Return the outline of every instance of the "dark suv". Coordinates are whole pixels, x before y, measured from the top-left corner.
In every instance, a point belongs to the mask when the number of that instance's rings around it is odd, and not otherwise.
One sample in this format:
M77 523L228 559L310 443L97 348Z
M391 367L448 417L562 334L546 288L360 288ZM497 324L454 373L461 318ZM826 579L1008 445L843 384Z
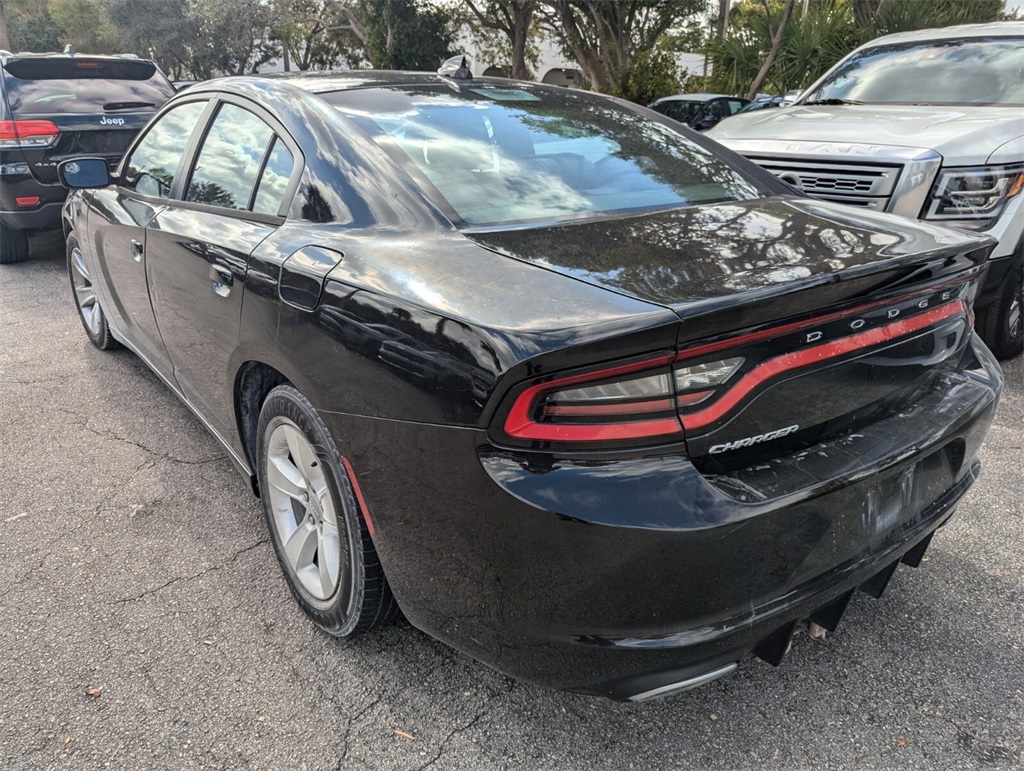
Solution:
M80 56L72 54L16 54L0 51L0 263L14 263L28 258L27 236L30 231L59 227L66 192L57 179L57 164L67 157L86 155L104 157L113 169L134 136L174 92L174 87L155 63L132 56Z

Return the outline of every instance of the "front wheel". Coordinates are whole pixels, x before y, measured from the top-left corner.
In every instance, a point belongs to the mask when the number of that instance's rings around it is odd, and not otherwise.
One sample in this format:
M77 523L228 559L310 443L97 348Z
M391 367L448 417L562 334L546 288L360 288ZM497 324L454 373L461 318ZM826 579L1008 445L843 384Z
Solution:
M978 312L977 327L981 335L996 357L1002 359L1012 358L1024 352L1024 321L1022 321L1022 294L1024 294L1024 263L1019 262L1010 270L999 297L995 302Z
M325 631L339 638L367 631L398 612L354 493L352 483L340 462L340 455L327 429L309 401L293 387L284 384L271 390L261 409L257 435L260 494L275 550L291 591L307 615Z
M113 336L96 294L94 285L77 238L74 234L69 234L66 243L68 272L77 309L84 328L92 344L101 350L111 350L119 346Z

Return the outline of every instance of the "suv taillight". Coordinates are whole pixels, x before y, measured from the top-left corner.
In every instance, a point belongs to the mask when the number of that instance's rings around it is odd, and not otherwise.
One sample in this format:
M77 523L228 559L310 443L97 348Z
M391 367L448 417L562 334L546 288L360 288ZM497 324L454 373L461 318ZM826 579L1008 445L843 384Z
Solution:
M0 121L0 149L48 147L54 143L61 132L55 124L47 120L17 120L15 121Z

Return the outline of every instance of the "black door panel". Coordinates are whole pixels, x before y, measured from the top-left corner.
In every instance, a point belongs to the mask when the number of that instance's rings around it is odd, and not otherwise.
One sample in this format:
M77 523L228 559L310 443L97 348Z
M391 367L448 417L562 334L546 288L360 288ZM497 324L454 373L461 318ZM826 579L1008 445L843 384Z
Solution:
M274 230L274 226L250 222L231 215L197 211L172 205L158 213L148 228L146 248L154 310L174 371L176 382L184 395L225 438L233 435L232 388L234 378L228 367L233 352L238 345L243 289L248 257L252 250Z
M145 249L146 227L162 206L141 200L121 189L112 187L95 191L93 196L90 220L96 264L102 277L103 293L101 297L104 309L115 327L164 377L171 378L170 363L156 324L147 285Z

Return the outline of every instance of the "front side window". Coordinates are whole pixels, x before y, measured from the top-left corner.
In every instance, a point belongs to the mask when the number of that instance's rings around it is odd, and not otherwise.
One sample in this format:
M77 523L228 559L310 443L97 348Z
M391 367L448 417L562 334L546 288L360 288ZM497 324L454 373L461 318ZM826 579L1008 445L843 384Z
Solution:
M206 100L177 105L159 118L136 147L126 165L121 184L141 194L163 198L170 197L176 171L191 136L208 103Z
M822 84L807 94L805 102L836 99L867 103L958 105L984 104L997 105L1024 105L1024 38L975 38L918 42L874 47L855 54L828 76Z
M274 135L272 129L254 114L238 106L226 103L220 107L203 142L187 189L186 201L232 209L247 209L266 154Z
M401 163L410 164L427 179L465 225L490 225L571 219L755 198L768 193L714 153L675 130L608 99L586 93L537 87L462 87L458 92L442 84L390 89L380 88L322 94Z

